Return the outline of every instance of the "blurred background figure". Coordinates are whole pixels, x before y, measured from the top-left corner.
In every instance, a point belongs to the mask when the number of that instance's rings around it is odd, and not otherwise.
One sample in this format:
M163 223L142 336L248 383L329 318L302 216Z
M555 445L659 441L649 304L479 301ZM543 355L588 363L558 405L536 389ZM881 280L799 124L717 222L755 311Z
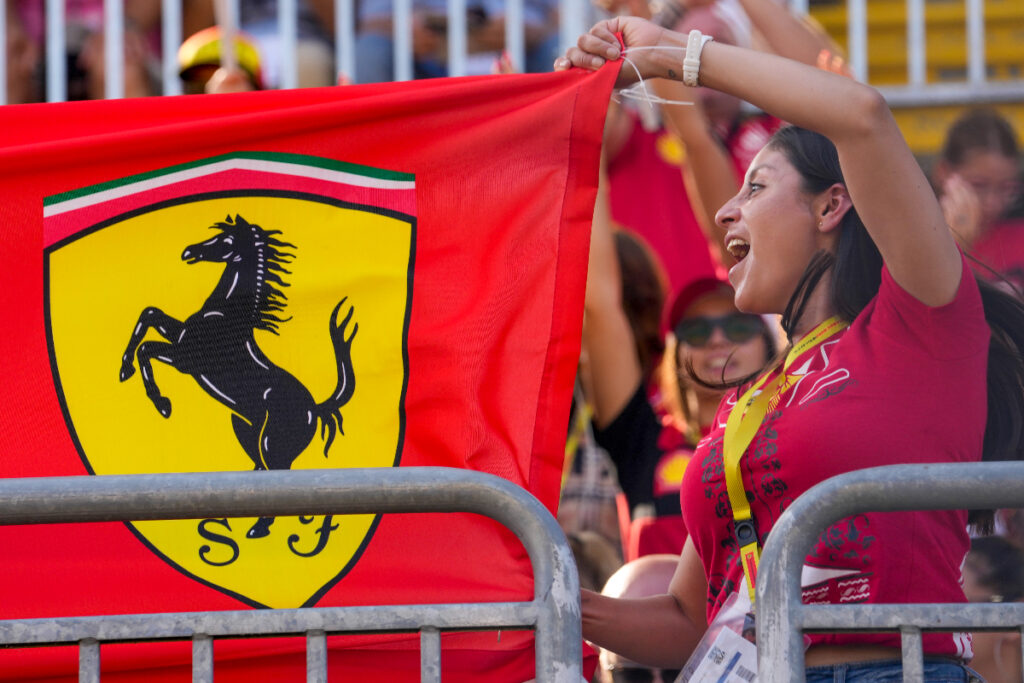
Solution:
M617 548L600 534L589 531L574 532L566 535L575 560L579 574L581 588L598 591L603 587L608 580L623 564Z
M990 109L967 109L949 129L933 174L933 181L940 196L945 217L961 244L983 263L1007 279L1020 290L1024 287L1024 216L1020 215L1021 181L1021 157L1017 136L1011 124L997 112ZM983 268L976 268L981 276L994 277Z
M43 0L9 0L6 5L8 53L12 58L8 64L8 103L42 102L45 89L43 54L45 50L45 13ZM67 0L65 8L66 30L67 100L101 99L105 96L103 24L103 0ZM125 75L125 97L140 97L159 93L160 22L160 0L124 0L125 29Z
M620 564L623 558L622 539L617 501L620 491L614 467L607 452L596 444L591 420L592 412L583 395L582 387L578 381L571 412L557 515L557 519L562 530L571 540L574 534L594 533L598 535L614 549ZM585 360L581 360L581 369L585 364ZM595 590L600 590L601 580Z
M358 32L356 40L356 83L390 82L394 75L392 0L364 0L358 4ZM447 75L447 6L445 0L415 0L413 4L414 78L433 78ZM467 71L469 75L488 74L504 48L505 34L504 0L470 0L467 4ZM523 9L526 64L513 64L510 68L530 72L550 72L553 60L557 56L556 3L552 0L525 0Z
M602 591L603 595L619 598L638 598L666 594L678 561L678 556L669 554L656 554L646 556L632 561L625 564L609 578ZM647 668L607 650L601 650L600 655L600 666L595 680L599 683L674 683L680 670L663 670Z
M245 34L240 33L235 35L235 68L222 67L221 53L223 46L220 27L212 26L195 33L183 42L178 52L179 68L185 94L240 92L263 89L260 53L253 40Z
M997 535L972 539L971 548L965 560L963 571L963 585L965 594L969 602L1018 602L1024 599L1024 550L1014 543ZM1018 683L1024 679L1021 654L1021 636L1019 631L1007 632L976 632L973 637L974 658L969 664L989 683Z
M298 68L297 87L321 87L335 84L332 29L334 25L334 0L298 0L296 61ZM264 88L276 88L281 86L282 45L278 35L279 31L277 0L239 0L239 29L247 34L255 44L261 56L262 84ZM184 0L183 6L185 30L188 35L218 23L213 0Z

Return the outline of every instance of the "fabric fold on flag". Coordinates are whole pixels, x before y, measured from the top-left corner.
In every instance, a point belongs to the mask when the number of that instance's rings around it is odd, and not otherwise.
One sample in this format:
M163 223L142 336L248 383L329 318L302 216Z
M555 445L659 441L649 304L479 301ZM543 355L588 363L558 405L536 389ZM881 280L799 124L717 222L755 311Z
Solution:
M322 89L1 107L0 172L4 194L0 263L4 392L0 393L0 477L445 465L491 473L524 487L555 513L580 336L589 239L605 110L618 65L599 71L448 79ZM161 521L1 528L0 619L107 614L356 605L532 600L532 573L524 549L512 533L475 514L405 514ZM446 633L442 658L445 680L521 681L534 677L531 633ZM330 674L343 680L419 681L418 637L414 635L331 637ZM260 675L302 676L304 639L216 641L217 680L261 680ZM171 680L189 670L189 643L103 645L104 681ZM75 648L0 650L0 680L75 680Z

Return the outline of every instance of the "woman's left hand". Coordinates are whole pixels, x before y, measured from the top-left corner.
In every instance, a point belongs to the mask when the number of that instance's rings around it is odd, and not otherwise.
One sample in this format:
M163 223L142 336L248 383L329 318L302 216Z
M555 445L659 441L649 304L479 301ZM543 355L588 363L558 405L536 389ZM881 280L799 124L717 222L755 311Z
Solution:
M554 65L555 70L564 70L573 66L595 70L609 61L618 59L621 54L620 44L616 34L621 34L625 48L656 47L662 44L670 32L646 20L636 17L622 16L600 22L578 39L577 46L569 48L564 56L557 59ZM658 68L654 50L643 50L630 55L630 60L635 63L643 79L665 75ZM632 69L621 69L617 86L627 85L637 81L636 72Z

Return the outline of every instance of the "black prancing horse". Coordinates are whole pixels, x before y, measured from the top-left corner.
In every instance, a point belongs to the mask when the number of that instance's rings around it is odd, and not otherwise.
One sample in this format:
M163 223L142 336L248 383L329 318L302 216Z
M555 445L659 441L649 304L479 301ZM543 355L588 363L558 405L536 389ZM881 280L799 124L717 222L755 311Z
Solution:
M255 342L254 329L277 333L278 324L288 321L275 315L284 309L286 296L278 287L289 286L281 277L294 255L281 250L295 246L272 237L281 231L265 230L238 215L210 227L220 231L212 239L186 247L181 258L191 264L203 261L225 263L223 275L201 309L182 322L151 306L142 311L123 356L119 380L123 382L135 374L133 359L136 355L147 395L164 418L171 415L171 401L161 394L153 375L152 360L158 360L192 376L203 390L231 410L234 434L257 470L287 470L313 439L319 422L325 458L337 432L344 434L340 409L350 400L356 387L351 360L351 345L358 328L357 322L346 340L345 331L355 312L351 306L339 325L338 314L348 297L343 298L332 311L329 328L337 365L337 387L328 399L317 405L308 389L293 375L272 363ZM249 538L267 537L273 517L262 517L246 532ZM142 341L150 327L168 341Z

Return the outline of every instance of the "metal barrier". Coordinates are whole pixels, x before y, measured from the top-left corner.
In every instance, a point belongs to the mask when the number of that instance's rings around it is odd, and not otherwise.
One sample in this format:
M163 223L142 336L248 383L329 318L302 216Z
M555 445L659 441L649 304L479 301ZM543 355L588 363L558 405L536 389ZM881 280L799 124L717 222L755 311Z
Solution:
M1024 462L994 463L899 465L866 469L837 476L819 484L802 494L780 517L768 537L759 566L756 597L759 680L765 683L804 683L803 631L901 631L905 681L923 681L922 631L1009 630L1024 627L1024 603L806 605L802 604L800 577L804 560L824 529L840 519L865 511L980 509L1024 507Z
M0 480L0 524L25 524L284 515L443 512L472 512L493 518L514 532L527 550L534 572L534 598L531 602L340 607L0 620L0 646L80 643L80 682L98 682L100 673L100 642L192 638L193 682L213 682L213 638L261 635L307 635L307 682L327 682L326 635L361 631L421 633L421 681L440 682L440 631L534 628L537 682L578 683L581 678L582 647L578 576L571 550L556 520L530 493L502 478L451 467L401 468L186 474L82 476Z

